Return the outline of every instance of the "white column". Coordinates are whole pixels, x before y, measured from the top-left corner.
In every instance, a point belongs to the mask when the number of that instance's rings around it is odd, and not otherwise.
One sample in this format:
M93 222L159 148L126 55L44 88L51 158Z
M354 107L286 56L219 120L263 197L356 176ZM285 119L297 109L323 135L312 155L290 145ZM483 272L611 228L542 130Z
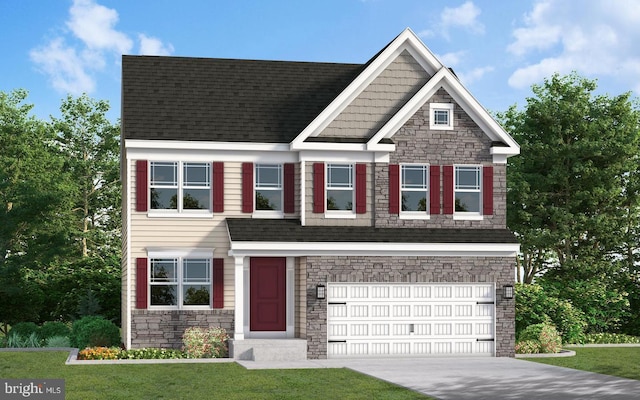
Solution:
M234 326L235 324L234 340L244 340L244 257L234 257L235 273L235 319Z

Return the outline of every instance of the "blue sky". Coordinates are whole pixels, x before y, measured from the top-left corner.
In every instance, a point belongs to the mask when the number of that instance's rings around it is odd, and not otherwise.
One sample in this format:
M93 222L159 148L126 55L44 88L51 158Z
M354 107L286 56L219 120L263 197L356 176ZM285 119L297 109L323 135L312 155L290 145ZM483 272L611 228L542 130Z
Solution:
M599 92L615 95L628 91L640 92L640 0L521 0L515 1L479 0L242 0L226 1L204 0L0 0L0 90L7 92L17 88L27 89L36 116L45 120L51 115L58 116L61 101L68 93L76 96L87 92L92 98L108 100L113 108L109 116L114 122L120 115L120 71L122 54L139 54L252 59L364 63L407 27L411 28L440 59L454 70L476 98L491 111L503 111L515 103L522 107L531 93L530 86L557 72L565 74L575 70L583 76L598 80Z

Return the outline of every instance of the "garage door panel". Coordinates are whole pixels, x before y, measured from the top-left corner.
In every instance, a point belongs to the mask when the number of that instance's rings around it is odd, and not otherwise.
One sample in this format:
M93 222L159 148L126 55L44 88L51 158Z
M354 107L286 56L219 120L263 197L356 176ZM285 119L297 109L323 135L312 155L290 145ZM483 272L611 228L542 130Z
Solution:
M479 355L492 356L494 352L494 292L492 284L328 284L328 357L355 357L374 356Z

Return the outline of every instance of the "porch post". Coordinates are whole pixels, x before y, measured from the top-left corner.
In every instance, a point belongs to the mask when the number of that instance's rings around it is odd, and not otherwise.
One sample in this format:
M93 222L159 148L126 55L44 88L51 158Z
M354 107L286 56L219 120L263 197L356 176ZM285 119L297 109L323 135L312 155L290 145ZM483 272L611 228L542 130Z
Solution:
M235 273L235 311L234 324L235 328L234 335L234 340L244 340L244 257L234 257Z

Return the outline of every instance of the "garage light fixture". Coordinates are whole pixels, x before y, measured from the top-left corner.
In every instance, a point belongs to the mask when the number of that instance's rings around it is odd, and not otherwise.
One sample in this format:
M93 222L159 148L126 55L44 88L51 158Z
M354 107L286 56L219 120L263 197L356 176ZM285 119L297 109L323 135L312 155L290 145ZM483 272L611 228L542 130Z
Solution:
M326 298L326 286L323 284L318 284L316 287L316 298L320 300L322 300Z
M504 285L503 288L503 293L502 295L503 299L513 299L514 297L514 286L512 285Z

